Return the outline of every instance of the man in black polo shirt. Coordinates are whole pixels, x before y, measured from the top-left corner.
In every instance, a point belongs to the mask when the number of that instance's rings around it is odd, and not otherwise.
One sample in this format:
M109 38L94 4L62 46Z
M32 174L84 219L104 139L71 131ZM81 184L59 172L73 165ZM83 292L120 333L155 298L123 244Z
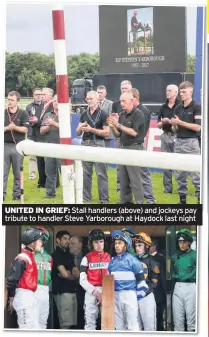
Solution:
M161 136L161 151L164 152L173 153L174 151L175 134L172 130L172 126L170 122L171 118L175 117L174 116L174 110L177 105L180 104L180 100L177 98L178 92L178 87L172 84L167 86L166 91L166 95L167 99L166 101L161 107L158 113L158 128L162 129L163 131L162 135ZM172 178L172 170L164 170L163 173L163 177L164 193L172 193L173 189Z
M124 109L122 109L120 100L117 100L113 102L112 107L112 114L119 117L119 115L122 111ZM122 80L120 87L121 93L127 92L131 90L132 89L132 85L130 81L126 80L124 80L123 82ZM116 165L117 169L117 192L120 191L120 182L119 167L120 166ZM120 148L120 139L115 137L114 142L114 147L116 148Z
M182 103L177 106L174 111L175 118L171 118L171 123L173 127L173 131L176 131L177 137L174 148L174 152L176 153L193 154L200 155L200 149L198 139L198 133L201 129L201 105L195 101L192 97L193 93L193 84L187 81L181 83L179 87L179 91ZM180 198L180 204L186 204L186 200L188 189L187 172L176 171L175 176L178 183L178 191ZM195 194L198 199L198 204L200 201L200 174L195 172L196 173L191 173L192 181L195 188ZM185 160L186 162L186 155Z
M31 117L33 121L33 117L37 115L36 111L39 110L42 102L41 99L41 90L40 88L36 88L34 89L33 90L33 95L34 101L29 104L26 106L26 110L28 113L29 117L29 121L30 121ZM30 180L34 180L36 179L37 163L36 156L29 156L29 178ZM35 129L33 124L31 124L29 128L27 137L32 140L35 141L36 141L36 134Z
M144 115L142 111L134 108L133 100L133 96L131 92L125 92L120 96L121 105L124 111L120 113L119 119L110 116L108 120L110 127L112 127L113 132L116 137L120 137L121 148L129 150L133 149L136 150L143 150L143 146L145 134L145 122ZM121 204L132 203L132 192L135 199L136 204L143 204L144 195L144 191L141 176L141 168L132 166L125 165L125 166L120 165L119 169L120 175L120 188Z
M109 135L110 129L107 123L108 114L98 107L99 97L98 93L95 91L88 92L86 100L88 104L88 109L81 114L80 121L76 130L78 136L82 135L82 141L81 145L88 146L105 147L105 143L104 141L105 137ZM99 198L101 203L106 203L109 201L108 184L107 165L103 163L83 162L83 202L92 202L92 185L93 165L95 165L96 172L98 180L98 190Z
M52 275L52 292L54 296L57 308L59 320L60 328L63 329L69 329L77 325L77 309L76 286L76 279L79 278L79 270L75 267L74 260L74 256L70 253L69 249L70 239L70 233L67 231L59 231L56 235L57 246L55 251L52 255L53 260Z
M52 101L54 93L52 89L48 88L43 88L42 91L41 95L42 103L39 108L36 109L35 115L30 117L30 125L32 126L33 132L33 140L37 142L43 142L45 137L40 134L40 130L44 116L47 113L53 111ZM46 179L45 168L45 164L44 157L37 157L37 164L39 176L38 183L38 188L43 188L45 187Z
M40 130L40 134L45 137L42 139L47 143L51 143L58 144L60 143L59 128L58 112L58 108L57 95L55 95L53 99L53 110L45 114L43 118L42 123ZM55 198L56 196L56 192L57 172L62 170L61 169L61 160L57 158L51 158L47 157L43 159L45 160L45 165L46 183L45 185L46 189L46 197L44 198Z
M10 170L12 164L12 168L14 177L13 190L13 200L20 200L21 191L20 184L20 169L23 164L23 157L17 152L16 148L16 144L25 139L25 136L28 131L29 123L28 115L26 111L19 108L18 104L20 100L20 94L16 91L11 91L8 95L8 106L5 110L4 125L4 170L3 193L3 199L5 199L7 188L8 178Z
M147 199L147 204L156 204L156 200L154 196L153 191L152 180L150 172L148 168L142 167L141 170L142 181L144 190L144 198ZM134 107L142 111L144 115L145 123L145 138L149 129L151 117L151 114L148 108L140 102L140 94L138 90L136 88L132 88L131 92L132 92L134 99L133 104L134 102ZM146 150L146 145L145 143L146 139L144 139L143 149Z

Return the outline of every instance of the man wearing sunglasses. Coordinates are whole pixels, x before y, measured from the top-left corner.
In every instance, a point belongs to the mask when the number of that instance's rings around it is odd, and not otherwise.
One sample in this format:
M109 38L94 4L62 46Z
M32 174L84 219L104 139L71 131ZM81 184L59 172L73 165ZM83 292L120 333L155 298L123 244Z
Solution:
M125 331L125 330L134 331L139 331L138 316L138 306L137 301L141 300L146 295L148 288L144 278L143 266L141 262L135 257L129 253L132 247L132 241L129 235L126 234L119 230L114 230L111 235L113 243L111 256L113 257L108 268L109 274L114 275L115 303L115 326L116 330Z
M85 314L85 330L96 330L96 324L99 313L101 303L102 299L102 280L104 276L108 274L108 266L111 259L110 255L104 251L105 249L106 238L104 232L96 229L91 231L88 238L88 243L90 252L83 258L81 262L80 273L80 284L84 289L86 291L85 296L84 306Z

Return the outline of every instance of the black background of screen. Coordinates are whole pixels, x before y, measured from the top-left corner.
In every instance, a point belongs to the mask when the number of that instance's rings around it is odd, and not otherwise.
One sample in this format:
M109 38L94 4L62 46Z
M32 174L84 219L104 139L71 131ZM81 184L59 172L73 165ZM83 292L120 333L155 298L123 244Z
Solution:
M116 63L114 59L119 58L128 57L127 30L127 10L146 7L138 6L99 6L99 25L100 47L100 74L111 73L126 73L165 72L186 72L186 11L185 7L153 7L153 20L154 32L153 36L154 46L154 56L164 56L166 60L162 61L149 62L150 64L148 68L133 68L131 63Z
M131 81L133 88L137 88L140 92L141 102L146 102L161 103L166 100L166 94L165 89L170 83L174 84L178 86L187 78L180 73L166 73L168 74L160 73L161 74L156 73L155 75L148 73L139 75L135 73L135 74L127 74L117 74L101 75L101 74L93 76L94 90L100 85L105 85L107 89L107 99L113 100L117 100L120 96L121 92L120 87L122 81L127 80Z

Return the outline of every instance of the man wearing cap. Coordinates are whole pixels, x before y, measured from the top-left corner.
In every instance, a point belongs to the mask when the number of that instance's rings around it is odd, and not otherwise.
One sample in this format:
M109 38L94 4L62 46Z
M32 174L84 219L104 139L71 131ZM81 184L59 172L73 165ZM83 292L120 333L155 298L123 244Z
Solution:
M191 245L193 241L193 236L191 232L187 229L181 229L177 234L178 249L175 254L171 257L171 277L174 283L174 289L172 299L172 307L174 327L174 331L185 331L185 316L186 320L187 331L192 332L196 332L196 251L191 249Z
M20 329L40 329L38 314L38 308L37 303L35 297L35 292L37 289L38 279L38 275L37 266L35 260L34 252L40 249L38 242L43 236L43 231L36 229L28 229L22 234L21 241L24 247L21 251L13 261L10 268L9 274L7 278L7 286L9 298L9 308L11 312L15 310L17 314L17 322Z
M132 240L135 234L134 230L130 228L123 228L122 231L124 233L129 236L130 236L130 237ZM136 254L134 248L132 247L129 252L131 254L134 256L136 256Z
M81 262L80 273L80 284L84 289L86 291L85 296L84 308L85 312L85 330L96 330L96 324L99 313L100 308L102 299L102 280L104 276L108 274L108 266L111 258L109 254L104 251L105 249L106 238L104 232L100 230L95 229L89 233L88 242L90 252L85 256L83 258Z
M49 233L44 227L40 226L36 228L44 232L42 239L38 240L38 245L39 243L40 250L35 253L35 260L37 265L38 273L38 286L35 295L38 307L39 307L39 324L41 329L46 329L47 325L47 322L49 314L49 288L51 284L51 276L52 262L52 258L45 249L45 243L48 241L49 237Z
M138 316L138 307L137 300L141 300L146 294L148 288L144 279L143 265L133 256L129 252L132 247L132 242L130 237L119 230L114 230L111 235L113 243L111 252L112 258L108 268L110 274L114 276L115 304L115 326L116 330L125 331L123 330L135 331L139 331Z
M134 249L140 262L143 264L144 272L145 277L147 286L148 286L148 290L144 298L138 301L139 313L139 324L140 330L149 331L156 331L156 304L154 295L153 291L157 286L160 274L160 270L158 264L150 254L149 256L149 249L152 243L150 236L146 233L142 232L135 235L132 241L134 245Z

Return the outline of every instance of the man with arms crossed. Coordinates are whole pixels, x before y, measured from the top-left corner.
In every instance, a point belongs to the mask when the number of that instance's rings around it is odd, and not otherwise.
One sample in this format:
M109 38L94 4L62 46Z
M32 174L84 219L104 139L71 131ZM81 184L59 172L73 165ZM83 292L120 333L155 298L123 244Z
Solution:
M52 255L53 260L52 275L52 290L56 304L57 308L60 327L62 329L70 329L77 325L77 308L76 285L76 280L79 276L79 270L75 267L73 255L69 252L70 234L68 231L59 231L56 235L57 246L55 251Z

